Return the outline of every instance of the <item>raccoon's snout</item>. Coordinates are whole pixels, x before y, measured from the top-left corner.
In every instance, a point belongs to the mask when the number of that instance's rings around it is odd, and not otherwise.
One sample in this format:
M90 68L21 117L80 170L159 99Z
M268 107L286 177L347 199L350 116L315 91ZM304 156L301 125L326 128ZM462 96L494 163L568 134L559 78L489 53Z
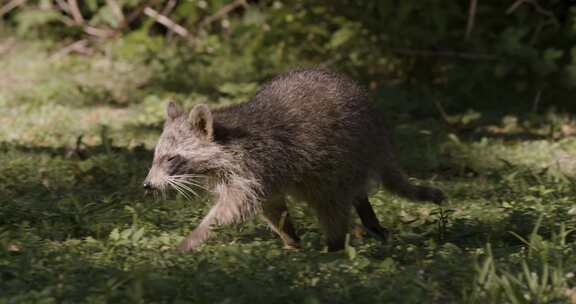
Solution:
M148 191L150 190L154 190L159 188L159 184L158 171L153 168L152 168L144 180L142 185L144 189Z

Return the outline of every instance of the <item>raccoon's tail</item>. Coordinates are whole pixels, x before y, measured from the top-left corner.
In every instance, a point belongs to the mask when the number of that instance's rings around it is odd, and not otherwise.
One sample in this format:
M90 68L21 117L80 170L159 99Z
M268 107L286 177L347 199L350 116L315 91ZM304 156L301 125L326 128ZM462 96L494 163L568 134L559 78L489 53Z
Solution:
M405 174L395 161L388 161L380 174L383 186L393 193L405 198L416 201L429 201L438 204L442 203L446 198L443 192L439 189L432 187L421 186L415 185L410 182Z

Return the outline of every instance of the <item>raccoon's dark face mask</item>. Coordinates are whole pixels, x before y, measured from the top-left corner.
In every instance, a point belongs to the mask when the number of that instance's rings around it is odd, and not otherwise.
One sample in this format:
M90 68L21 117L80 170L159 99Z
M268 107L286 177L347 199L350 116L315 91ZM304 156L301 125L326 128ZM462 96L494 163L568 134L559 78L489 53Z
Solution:
M144 188L148 190L164 190L171 187L182 193L193 192L194 185L199 183L198 178L204 176L220 166L223 158L223 151L220 145L213 141L213 122L212 113L206 105L202 104L195 106L187 115L174 102L169 102L166 109L166 120L163 131L155 148L154 157L150 170L143 184Z

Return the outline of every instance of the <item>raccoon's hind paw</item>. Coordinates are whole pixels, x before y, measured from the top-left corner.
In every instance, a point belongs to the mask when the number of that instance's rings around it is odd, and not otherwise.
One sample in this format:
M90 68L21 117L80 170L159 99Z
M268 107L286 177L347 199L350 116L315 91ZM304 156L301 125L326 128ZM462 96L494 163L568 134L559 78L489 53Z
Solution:
M436 204L440 204L447 199L444 193L439 189L431 187L419 186L418 187L418 200L423 201L430 201Z
M283 244L283 249L286 250L297 250L301 249L300 245L297 243L291 243L287 244Z

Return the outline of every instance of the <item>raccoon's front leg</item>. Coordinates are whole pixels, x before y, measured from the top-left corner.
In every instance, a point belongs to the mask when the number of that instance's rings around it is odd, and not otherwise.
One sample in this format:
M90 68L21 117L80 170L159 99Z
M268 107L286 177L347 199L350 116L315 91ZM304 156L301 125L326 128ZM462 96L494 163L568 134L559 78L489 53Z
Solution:
M191 250L197 247L201 244L213 234L211 230L210 225L202 223L202 224L192 231L180 244L177 249L182 252L186 252Z
M232 201L219 200L212 208L197 227L184 239L178 247L178 250L184 252L192 250L200 245L209 238L214 235L213 227L225 225L237 222L239 222L247 217L247 214L243 213L243 206L238 206L238 202Z
M214 234L212 227L222 225L229 224L238 220L239 220L240 216L230 211L231 208L221 201L214 205L198 226L184 239L178 247L178 250L184 252L192 250L200 245Z
M189 251L197 247L214 234L213 227L236 223L246 219L254 214L259 208L259 199L254 188L249 186L257 184L247 179L236 178L229 183L221 184L217 185L214 190L217 194L217 201L195 230L192 231L182 242L178 248L181 251Z

